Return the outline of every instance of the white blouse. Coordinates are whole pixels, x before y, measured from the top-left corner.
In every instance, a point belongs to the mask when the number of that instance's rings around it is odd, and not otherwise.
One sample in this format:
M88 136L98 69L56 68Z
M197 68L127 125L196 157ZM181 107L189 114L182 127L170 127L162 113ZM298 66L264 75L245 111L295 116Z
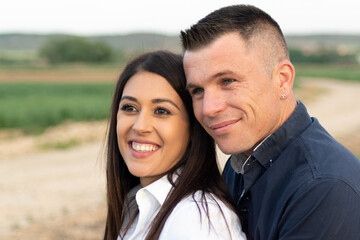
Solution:
M199 240L203 239L210 240L228 239L239 240L245 240L246 237L241 228L240 221L236 214L231 210L222 202L218 199L206 193L206 196L211 223L210 225L206 213L202 207L201 196L201 192L196 192L194 201L193 196L188 196L177 205L167 219L160 235L159 240ZM166 198L172 187L166 176L165 176L145 187L141 188L141 186L136 187L129 193L130 205L130 213L128 217L138 208L139 213L123 239L130 240L135 240L145 239L151 222L155 217ZM219 207L219 205L225 217L226 223ZM131 202L131 198L136 200ZM129 217L124 224L129 221Z

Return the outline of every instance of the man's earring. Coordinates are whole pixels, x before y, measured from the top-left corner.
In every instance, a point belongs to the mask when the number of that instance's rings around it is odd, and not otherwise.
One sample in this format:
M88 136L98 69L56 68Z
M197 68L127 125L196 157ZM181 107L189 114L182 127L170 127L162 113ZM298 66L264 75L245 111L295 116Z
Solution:
M283 99L287 98L286 97L286 94L282 94L281 97Z

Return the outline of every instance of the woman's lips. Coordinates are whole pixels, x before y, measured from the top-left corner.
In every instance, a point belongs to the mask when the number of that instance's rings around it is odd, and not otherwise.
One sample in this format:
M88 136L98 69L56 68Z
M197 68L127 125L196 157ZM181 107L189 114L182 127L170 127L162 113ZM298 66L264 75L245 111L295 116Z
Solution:
M131 145L132 149L138 152L151 152L156 150L160 147L158 145L146 143L141 143L133 141L132 143L131 141Z
M151 143L147 143L135 141L129 141L128 144L130 151L133 156L137 158L144 158L149 156L156 152L160 147L159 145Z

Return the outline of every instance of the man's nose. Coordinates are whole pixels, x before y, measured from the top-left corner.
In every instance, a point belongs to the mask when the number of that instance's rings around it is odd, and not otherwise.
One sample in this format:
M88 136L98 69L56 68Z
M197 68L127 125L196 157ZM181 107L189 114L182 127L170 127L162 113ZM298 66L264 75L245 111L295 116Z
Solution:
M203 115L207 116L208 117L213 117L224 110L226 105L224 100L222 94L217 91L208 91L204 93L203 104Z

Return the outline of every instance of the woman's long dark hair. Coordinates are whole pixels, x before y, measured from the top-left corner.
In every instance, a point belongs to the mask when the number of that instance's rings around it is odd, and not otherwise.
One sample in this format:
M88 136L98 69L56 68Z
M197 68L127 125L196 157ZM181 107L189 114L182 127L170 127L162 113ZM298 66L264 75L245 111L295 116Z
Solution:
M194 117L191 98L185 88L186 82L181 56L167 51L157 51L144 54L136 58L127 65L120 76L117 83L112 103L110 120L108 130L106 176L107 174L107 199L108 209L104 239L107 240L115 240L119 235L121 229L130 227L124 226L125 211L125 199L130 190L140 183L139 178L132 175L129 171L119 151L116 131L118 107L125 85L130 78L137 73L143 71L151 72L159 75L165 78L175 90L182 100L184 104L189 117L190 127L190 140L186 152L180 161L171 169L167 172L169 180L174 186L151 225L146 239L158 239L164 225L168 217L177 204L186 197L192 195L198 191L202 191L202 201L199 207L203 207L207 214L207 205L205 193L211 193L235 211L226 188L219 171L216 160L215 144L213 140L205 131ZM181 166L182 172L174 183L172 176Z

